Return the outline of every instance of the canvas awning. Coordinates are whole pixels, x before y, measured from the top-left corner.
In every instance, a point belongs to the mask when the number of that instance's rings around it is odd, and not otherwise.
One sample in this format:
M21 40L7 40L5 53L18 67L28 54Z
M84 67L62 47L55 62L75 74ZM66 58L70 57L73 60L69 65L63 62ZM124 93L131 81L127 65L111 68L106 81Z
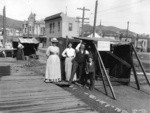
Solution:
M122 41L115 40L106 38L101 38L89 37L91 38L87 37L74 37L81 40L85 40L98 41L106 41L107 43L107 41L111 43L109 44L120 45L130 44L130 42Z
M27 39L29 38L19 38L20 42L23 43L37 43L35 44L39 43L35 38Z

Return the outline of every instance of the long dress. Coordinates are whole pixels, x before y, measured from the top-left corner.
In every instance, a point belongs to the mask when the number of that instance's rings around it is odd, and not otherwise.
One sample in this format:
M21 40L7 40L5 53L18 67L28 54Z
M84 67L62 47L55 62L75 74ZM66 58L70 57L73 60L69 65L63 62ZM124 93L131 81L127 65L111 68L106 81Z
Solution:
M46 52L46 54L48 57L46 66L46 70L45 79L47 79L51 81L56 82L61 81L61 74L60 59L58 55L59 53L59 48L56 46L49 46Z
M72 48L67 48L62 52L62 56L65 57L66 57L65 60L65 71L66 81L69 81L70 79L72 67L72 60L74 59L75 55L75 50ZM76 73L74 77L73 80L74 81L76 81L77 77L76 79Z
M17 54L17 58L16 56L17 60L24 60L24 51L23 50L24 46L23 45L19 43L18 45Z

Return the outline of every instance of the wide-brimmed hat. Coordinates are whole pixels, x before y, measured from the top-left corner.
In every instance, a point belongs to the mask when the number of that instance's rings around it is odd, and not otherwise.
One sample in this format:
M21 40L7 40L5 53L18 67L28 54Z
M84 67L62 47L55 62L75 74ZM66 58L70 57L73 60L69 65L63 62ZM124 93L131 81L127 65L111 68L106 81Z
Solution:
M59 41L55 38L53 38L52 37L51 42L57 42Z

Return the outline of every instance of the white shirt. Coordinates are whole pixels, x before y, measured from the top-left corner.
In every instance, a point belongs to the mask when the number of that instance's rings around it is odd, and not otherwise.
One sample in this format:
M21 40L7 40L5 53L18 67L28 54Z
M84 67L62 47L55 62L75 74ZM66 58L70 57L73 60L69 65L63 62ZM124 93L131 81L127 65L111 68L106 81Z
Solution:
M67 48L62 52L62 56L65 57L75 57L75 49L71 48Z
M81 44L80 42L76 47L75 49L79 52L79 51ZM89 54L90 53L86 50L85 49L85 54ZM80 52L83 53L83 51Z

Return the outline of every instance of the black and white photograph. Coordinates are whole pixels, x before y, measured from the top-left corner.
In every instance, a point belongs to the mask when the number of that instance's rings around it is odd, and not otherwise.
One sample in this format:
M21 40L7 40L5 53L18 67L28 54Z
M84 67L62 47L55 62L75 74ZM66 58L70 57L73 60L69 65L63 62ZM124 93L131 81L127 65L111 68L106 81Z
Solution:
M150 113L150 0L0 0L0 113Z

